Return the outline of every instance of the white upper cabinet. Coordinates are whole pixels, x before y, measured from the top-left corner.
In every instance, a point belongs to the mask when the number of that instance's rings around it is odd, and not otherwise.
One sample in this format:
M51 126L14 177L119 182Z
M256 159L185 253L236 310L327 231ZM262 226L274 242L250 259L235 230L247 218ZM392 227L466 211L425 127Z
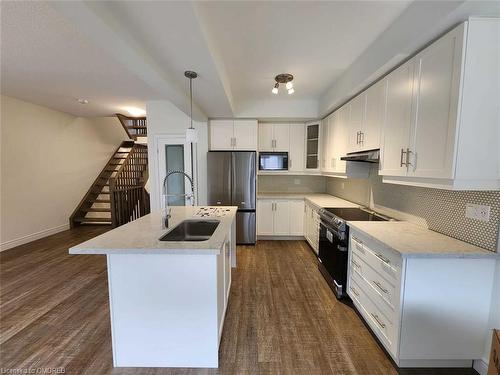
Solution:
M380 148L380 135L383 124L385 113L385 104L386 98L385 85L383 81L380 81L375 84L354 98L348 103L349 109L348 143L347 152L356 152L376 149Z
M320 124L319 120L314 122L306 123L306 171L312 172L313 171L319 171L320 167Z
M290 140L289 129L290 125L287 123L260 123L259 126L259 151L268 151L285 152L289 151L290 144Z
M248 150L253 151L257 150L257 120L224 119L225 120L210 120L210 150Z
M290 125L288 124L279 123L274 125L274 143L275 141L274 151L278 151L285 152L289 151L290 145L290 136L289 131Z
M233 120L210 120L210 150L232 150L234 146L233 147L234 137L234 124Z
M362 134L366 101L366 96L364 92L363 92L351 100L348 104L349 110L350 112L348 126L348 143L347 152L353 152L358 151L362 149Z
M411 125L414 75L414 65L411 61L404 64L387 76L384 80L387 86L387 97L385 121L383 134L382 155L379 174L390 176L397 176L406 175L407 168L405 164L405 157L409 145L410 129Z
M289 146L290 150L289 155L289 171L294 173L299 172L304 172L305 164L305 124L290 124L289 131L289 136L290 142Z
M431 178L445 178L450 179L454 177L455 142L456 136L458 99L464 26L454 30L428 47L413 59L415 66L415 86L414 95L415 99L416 115L413 119L412 139L410 141L410 150L407 156L408 168L408 175Z
M499 54L492 53L492 49L498 49L498 36L500 32L500 19L472 18L467 22L463 23L426 48L402 66L387 76L387 107L382 152L381 174L384 182L449 189L487 190L500 188L500 156L498 150L500 146L500 113L498 105L500 101L500 82L498 78Z
M365 92L365 114L362 132L361 141L362 149L367 150L377 149L381 147L381 133L385 117L386 103L386 80L381 80L367 89Z
M234 150L240 150L257 151L257 120L234 120Z

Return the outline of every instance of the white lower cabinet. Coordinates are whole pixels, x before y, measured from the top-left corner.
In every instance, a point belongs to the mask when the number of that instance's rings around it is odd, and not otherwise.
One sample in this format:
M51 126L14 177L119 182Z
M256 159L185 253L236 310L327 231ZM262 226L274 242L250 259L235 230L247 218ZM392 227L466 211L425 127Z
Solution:
M257 204L257 233L261 236L304 236L304 199L258 199Z
M305 204L304 227L304 235L307 241L314 250L317 255L319 251L319 230L320 220L318 211L316 207L306 202Z
M494 259L475 258L459 258L431 256L425 257L402 257L400 253L373 240L362 232L351 227L350 236L348 271L348 294L352 299L355 306L371 329L399 367L470 367L473 359L481 358L489 315L491 287L494 273Z

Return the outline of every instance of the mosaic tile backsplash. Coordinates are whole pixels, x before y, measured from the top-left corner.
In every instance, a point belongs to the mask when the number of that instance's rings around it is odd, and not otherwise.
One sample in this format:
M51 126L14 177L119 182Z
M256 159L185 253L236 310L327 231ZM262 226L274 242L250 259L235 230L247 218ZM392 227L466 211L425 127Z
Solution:
M327 178L327 192L363 205L373 207L382 206L417 218L417 223L426 226L430 229L492 251L497 251L500 214L500 191L455 191L405 186L383 183L375 165L371 171L369 179L360 180L354 179L345 180L334 178ZM486 205L490 206L490 218L488 222L465 218L465 207L467 203Z

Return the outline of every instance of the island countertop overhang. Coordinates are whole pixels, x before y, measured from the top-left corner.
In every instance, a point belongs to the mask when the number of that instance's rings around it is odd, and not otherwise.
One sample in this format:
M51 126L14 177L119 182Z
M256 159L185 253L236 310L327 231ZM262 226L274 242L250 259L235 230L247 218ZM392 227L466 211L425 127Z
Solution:
M233 206L215 207L219 209L224 209L224 216L214 216L200 217L195 214L203 207L213 208L209 206L178 206L172 207L169 228L162 230L162 217L161 212L152 213L70 248L69 254L92 254L96 255L119 254L183 254L187 255L214 254L219 254L232 228L236 217L237 207ZM184 220L201 220L220 220L219 224L211 238L205 241L162 241L158 239L171 230Z

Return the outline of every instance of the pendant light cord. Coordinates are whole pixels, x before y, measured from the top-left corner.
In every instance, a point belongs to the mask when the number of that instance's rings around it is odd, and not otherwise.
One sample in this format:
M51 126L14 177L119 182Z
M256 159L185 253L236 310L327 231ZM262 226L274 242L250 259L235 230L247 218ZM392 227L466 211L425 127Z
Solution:
M192 84L192 78L188 78L190 79L190 122L190 129L193 129L193 101Z

